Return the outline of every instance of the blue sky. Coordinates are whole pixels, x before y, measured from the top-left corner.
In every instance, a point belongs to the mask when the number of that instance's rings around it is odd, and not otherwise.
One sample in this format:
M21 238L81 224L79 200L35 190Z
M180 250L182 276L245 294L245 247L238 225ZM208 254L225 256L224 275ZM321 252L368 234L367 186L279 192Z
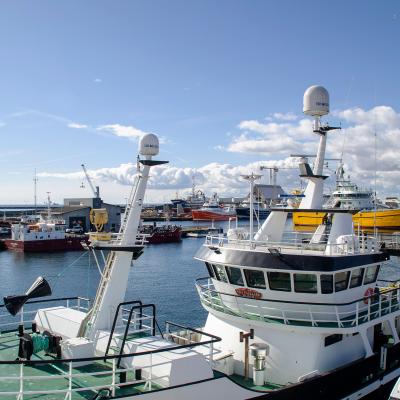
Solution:
M326 120L349 129L345 132L331 137L331 153L337 155L347 134L344 158L355 180L364 185L371 185L371 154L365 151L373 145L371 131L378 131L378 161L386 162L378 177L378 188L382 194L397 194L397 149L392 145L400 139L399 72L400 3L396 1L192 1L42 1L4 1L0 3L0 152L1 182L0 203L32 202L34 167L39 173L39 199L44 199L46 191L51 191L54 200L61 201L63 197L88 196L90 192L80 188L80 163L86 164L108 201L123 201L131 171L127 163L134 161L137 145L136 133L154 132L163 138L161 158L170 160L170 169L155 171L149 200L166 200L177 190L184 192L190 185L190 176L199 169L198 184L209 192L216 190L224 194L244 191L237 174L261 162L284 163L293 148L311 149L316 138L307 138L301 127L302 92L313 83L323 84L330 91L332 115ZM282 171L282 183L288 188L298 185L294 173ZM357 148L351 134L359 134L368 139ZM286 131L292 140L285 142Z

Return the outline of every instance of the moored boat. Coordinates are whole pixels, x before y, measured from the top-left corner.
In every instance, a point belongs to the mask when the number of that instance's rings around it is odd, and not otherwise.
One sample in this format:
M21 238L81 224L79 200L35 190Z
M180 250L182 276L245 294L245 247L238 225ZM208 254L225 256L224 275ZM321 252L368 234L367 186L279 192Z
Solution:
M87 240L86 236L66 233L67 231L65 221L52 218L50 195L48 195L48 203L47 216L44 220L42 217L38 222L36 218L29 217L22 218L20 222L11 225L11 238L5 240L5 245L8 250L13 250L23 252L45 252L72 251L83 250L82 242ZM78 232L77 227L73 228L72 232ZM83 228L79 226L79 232L83 233Z
M270 213L270 208L267 207L262 205L257 202L256 201L253 205L254 218L261 220L263 220L267 218ZM236 212L238 219L249 219L250 217L250 206L248 202L249 201L241 203L237 208L236 206Z
M358 211L353 214L353 221L356 227L362 229L373 229L374 227L382 229L396 229L400 228L400 208L394 209L379 203L375 204L373 191L369 189L364 189L359 187L344 176L344 171L342 161L336 172L336 189L332 193L325 205L326 208L336 208L353 210ZM297 226L309 226L314 227L320 225L326 217L327 213L321 212L311 212L309 213L293 212L293 223Z
M233 207L220 205L217 194L214 194L213 197L200 208L192 211L192 216L193 220L202 221L228 221L236 218L236 211Z
M145 235L146 239L149 244L159 244L166 243L181 242L182 231L181 227L176 225L162 225L158 226L154 225L143 225L140 230L140 233Z
M4 241L5 245L8 250L12 250L24 252L48 252L78 250L83 250L82 241L86 241L85 236L79 235L68 235L65 231L65 223L62 221L46 221L34 223L24 222L23 221L17 224L13 224L11 228L11 238Z

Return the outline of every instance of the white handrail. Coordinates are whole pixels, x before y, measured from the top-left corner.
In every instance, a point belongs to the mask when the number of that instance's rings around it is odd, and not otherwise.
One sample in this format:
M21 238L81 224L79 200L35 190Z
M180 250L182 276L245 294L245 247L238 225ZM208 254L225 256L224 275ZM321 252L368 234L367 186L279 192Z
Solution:
M211 235L206 236L205 244L209 246L228 247L267 251L272 248L287 249L295 249L303 255L305 251L310 252L323 252L327 251L331 254L361 254L375 252L379 251L376 238L371 236L366 236L362 234L353 236L358 240L358 245L353 247L346 243L328 243L329 235L324 234L320 237L325 239L319 243L311 243L312 234L302 234L304 240L299 240L299 234L296 232L286 232L285 235L292 235L288 239L278 242L253 240L247 239L234 239L226 237Z
M284 302L263 300L258 300L221 293L212 290L211 285L196 285L202 303L206 306L226 314L235 315L248 319L256 318L260 320L268 322L269 319L280 320L287 325L294 325L306 322L315 327L323 327L327 324L332 324L339 328L351 327L358 326L371 320L396 312L400 314L400 305L397 299L398 293L394 297L391 292L387 293L380 293L377 297L376 301L369 297L366 305L362 300L341 306L334 304L330 305L314 304L310 303L304 304L293 304Z

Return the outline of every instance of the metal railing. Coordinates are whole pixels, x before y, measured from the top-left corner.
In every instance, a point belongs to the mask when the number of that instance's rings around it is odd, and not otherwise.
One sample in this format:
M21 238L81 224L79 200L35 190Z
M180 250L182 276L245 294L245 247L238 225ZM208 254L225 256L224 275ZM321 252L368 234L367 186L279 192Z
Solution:
M346 303L318 303L287 301L267 299L255 299L216 291L209 278L199 278L196 282L196 287L202 303L207 307L220 312L251 320L256 320L268 323L279 323L287 325L316 327L321 328L352 328L392 313L400 313L400 287L377 287L376 292L368 296ZM207 284L199 284L202 280L207 280Z
M228 247L232 247L240 249L246 249L263 251L267 252L270 248L276 248L280 250L294 250L299 254L306 254L311 251L324 252L331 255L352 254L361 254L381 251L379 243L375 237L369 236L363 234L357 235L349 235L354 240L347 243L328 243L329 234L323 234L319 235L319 242L312 242L313 234L301 232L285 232L283 240L278 242L231 238L221 235L216 236L212 235L207 235L205 243L207 246Z
M46 398L52 399L57 394L68 400L72 400L72 396L81 392L90 392L97 393L102 390L107 390L113 396L117 396L120 389L125 389L124 396L128 387L132 387L132 394L137 393L138 386L142 385L141 391L150 391L169 386L169 374L160 374L160 369L155 369L171 362L168 357L157 357L157 355L183 349L191 350L198 347L210 346L207 356L212 366L213 361L214 344L222 340L218 337L189 327L167 322L166 327L168 333L167 338L170 345L161 348L131 353L107 355L87 358L65 359L56 359L6 360L0 360L0 366L2 373L0 377L0 398L11 397L21 400L29 397L42 395ZM191 341L178 345L173 339L175 334L170 331L171 326L178 327L199 336L199 341ZM34 303L44 303L57 300L88 300L76 297L35 301ZM78 369L80 364L90 364L92 369ZM119 367L117 362L122 359L128 361L123 367ZM97 378L97 382L88 380L93 377ZM99 378L107 379L100 383ZM10 375L4 375L9 369ZM125 379L119 380L122 375ZM137 373L139 367L141 373ZM15 346L16 352L19 347ZM194 377L193 383L197 382Z
M170 321L165 321L165 337L175 343L184 344L193 344L201 346L202 335L209 336L207 337L214 336L203 332L202 330L187 327ZM205 357L209 362L212 367L214 363L214 357L215 351L214 346L214 342L211 342L208 347L208 351ZM171 331L171 327L180 329L177 331ZM216 336L213 337L216 338Z
M53 298L42 300L31 300L26 302L18 314L19 318L17 320L8 313L0 313L0 332L15 326L18 325L24 325L28 323L32 323L33 317L37 312L37 308L28 309L29 306L47 303L57 303L57 305L65 305L65 307L75 309L79 311L87 312L90 307L90 299L76 296L74 297ZM5 309L5 305L1 303L0 307L0 311Z
M94 242L95 243L101 244L103 246L111 246L109 247L117 246L121 245L121 241L124 235L124 233L112 233L109 240L103 241L99 240ZM146 234L138 233L136 237L134 245L137 246L143 246L147 243L147 239L149 235Z

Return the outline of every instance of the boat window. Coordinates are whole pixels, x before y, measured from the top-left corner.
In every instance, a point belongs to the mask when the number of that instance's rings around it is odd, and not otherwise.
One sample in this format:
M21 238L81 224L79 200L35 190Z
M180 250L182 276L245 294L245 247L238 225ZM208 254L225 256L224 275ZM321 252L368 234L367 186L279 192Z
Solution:
M335 292L338 292L347 289L349 280L350 272L340 272L335 274Z
M222 265L214 264L213 267L216 279L223 282L228 282L225 272L224 268Z
M321 289L321 293L324 294L328 294L333 293L333 275L329 275L323 274L320 277Z
M263 271L257 270L252 270L244 269L244 272L248 288L249 287L262 289L266 289L266 284L264 275Z
M215 275L212 267L207 261L205 264L207 268L208 272L210 276L211 277L215 277Z
M379 271L379 265L375 265L367 268L366 271L364 281L364 285L372 283L376 281Z
M290 275L289 273L277 272L268 272L268 276L269 284L271 290L287 291L291 291L291 286Z
M362 285L363 278L364 272L364 268L358 268L354 270L353 270L351 275L350 284L350 288L352 288L357 287Z
M343 339L343 335L341 334L334 334L325 337L325 347L329 346L342 340Z
M234 285L243 286L244 286L244 283L242 275L240 268L226 266L226 272L230 283Z
M317 276L314 274L301 274L295 273L294 276L294 288L295 292L302 293L317 293Z

